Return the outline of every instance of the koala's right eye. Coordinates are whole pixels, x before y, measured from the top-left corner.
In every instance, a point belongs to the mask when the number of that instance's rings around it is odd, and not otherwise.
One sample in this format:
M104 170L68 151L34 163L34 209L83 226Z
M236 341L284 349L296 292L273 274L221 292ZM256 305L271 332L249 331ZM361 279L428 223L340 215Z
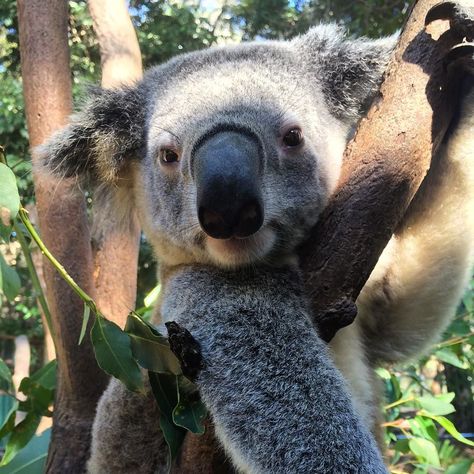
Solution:
M179 157L178 153L174 150L169 148L165 148L160 150L159 155L159 159L161 163L168 164L175 163L179 161Z

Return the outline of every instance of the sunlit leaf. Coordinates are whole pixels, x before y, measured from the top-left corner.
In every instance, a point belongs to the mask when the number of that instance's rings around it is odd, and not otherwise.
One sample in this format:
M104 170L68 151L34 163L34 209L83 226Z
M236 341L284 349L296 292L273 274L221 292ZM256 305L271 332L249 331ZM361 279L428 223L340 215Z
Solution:
M422 410L419 413L420 416L424 416L432 419L441 425L451 436L458 441L470 446L474 446L474 442L470 441L459 433L452 422L446 418L442 416L436 416L426 412Z
M31 439L34 435L42 417L34 413L27 413L25 419L15 426L8 440L3 457L0 463L0 467L4 466L11 462L16 455Z
M21 287L21 283L20 279L16 270L9 266L6 262L0 253L0 289L9 301L13 301L18 294Z
M15 218L20 208L20 200L15 176L8 166L0 162L0 220L4 225L8 226L11 220Z
M141 372L132 354L130 337L126 332L122 331L118 325L106 319L102 316L98 315L92 328L91 333L91 338L94 350L95 356L99 366L107 373L115 377L123 382L129 390L140 392L144 391L142 376Z
M157 300L161 290L161 285L159 284L153 288L146 296L144 299L144 306L148 308L152 306L156 301Z
M149 372L149 377L152 390L157 401L160 412L160 427L163 433L166 442L169 448L171 459L175 459L184 440L186 430L175 425L173 421L173 411L178 402L177 387L177 377L174 375Z
M434 415L446 415L455 412L454 406L450 403L438 397L434 397L430 395L419 397L416 399L423 409L430 413Z
M201 399L196 385L184 376L180 374L177 378L178 402L173 411L173 420L175 424L184 428L196 434L203 434L205 430L204 422L207 415L207 410Z
M169 347L168 339L160 334L149 324L143 320L135 313L130 313L127 320L125 330L131 339L132 351L135 358L142 367L153 372L162 373L169 373L177 375L182 373L179 361Z
M436 467L440 467L440 462L438 454L436 447L434 443L428 440L421 438L413 438L409 440L409 445L410 449L413 453L420 461L425 462L430 465Z
M436 351L434 355L441 361L462 369L466 369L467 365L458 357L458 355L448 348L443 348Z

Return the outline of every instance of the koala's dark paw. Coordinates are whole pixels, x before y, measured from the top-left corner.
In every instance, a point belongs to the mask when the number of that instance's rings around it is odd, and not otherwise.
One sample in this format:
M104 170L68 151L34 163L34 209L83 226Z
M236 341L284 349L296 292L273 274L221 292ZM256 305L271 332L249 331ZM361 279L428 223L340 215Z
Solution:
M474 0L459 0L457 1L446 1L439 3L431 8L428 12L425 21L426 25L436 20L442 19L450 21L450 26L452 30L461 37L470 41L474 39Z
M187 329L174 322L167 322L165 325L167 329L170 348L179 360L181 364L181 369L186 377L193 381L196 379L200 371L205 367L201 352L201 349L199 344Z

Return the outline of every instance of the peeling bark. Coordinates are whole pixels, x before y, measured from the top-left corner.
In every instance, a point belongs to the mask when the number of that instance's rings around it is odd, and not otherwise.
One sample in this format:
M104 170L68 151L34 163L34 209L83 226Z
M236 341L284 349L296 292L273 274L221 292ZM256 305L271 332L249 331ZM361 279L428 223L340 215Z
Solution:
M85 339L81 346L77 345L82 321L83 304L48 262L44 266L48 301L55 333L61 335L57 342L58 380L54 412L54 424L46 471L76 473L83 472L89 453L91 427L94 416L96 403L105 386L107 378L96 364L89 338ZM27 123L31 147L39 145L55 130L65 125L72 108L71 80L67 28L68 6L65 0L18 0L21 63ZM92 258L88 225L83 196L74 181L56 179L34 172L34 180L40 231L44 242L82 288L94 296L92 277ZM33 165L39 159L33 152Z

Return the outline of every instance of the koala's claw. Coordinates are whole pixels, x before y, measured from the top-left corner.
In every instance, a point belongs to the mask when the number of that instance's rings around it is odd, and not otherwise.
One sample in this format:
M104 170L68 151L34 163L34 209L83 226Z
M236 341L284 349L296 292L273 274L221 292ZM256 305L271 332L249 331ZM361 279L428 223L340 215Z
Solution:
M464 72L469 74L474 75L474 41L469 43L462 43L455 46L448 52L444 59L444 65L446 70L452 67L460 69Z
M474 0L460 0L458 1L445 1L437 4L429 10L425 18L425 26L438 19L450 20L450 27L463 38L471 41L474 37Z
M166 322L165 325L167 329L170 348L180 362L183 373L186 377L193 381L196 379L200 371L205 367L201 352L201 349L199 344L187 329L174 322Z

